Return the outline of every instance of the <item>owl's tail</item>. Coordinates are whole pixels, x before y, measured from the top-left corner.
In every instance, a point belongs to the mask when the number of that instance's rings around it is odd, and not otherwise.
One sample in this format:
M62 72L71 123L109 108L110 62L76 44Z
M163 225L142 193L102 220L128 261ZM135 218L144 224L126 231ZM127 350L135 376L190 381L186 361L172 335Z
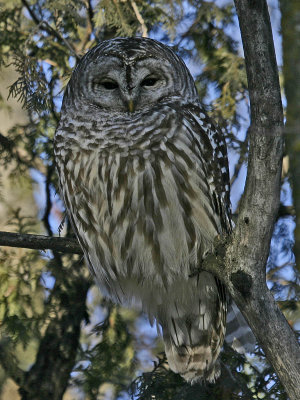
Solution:
M188 382L192 384L198 382L205 381L214 382L220 375L220 365L218 359L218 357L221 346L217 345L213 352L211 346L203 345L187 345L177 346L171 341L173 340L167 341L165 338L165 349L170 369L174 372L179 374Z
M203 314L197 315L189 314L189 318L185 317L171 318L167 324L162 325L166 353L170 369L175 372L180 374L187 382L194 383L201 381L205 381L214 382L220 375L220 365L218 360L218 356L223 343L226 327L226 334L225 341L235 350L240 353L253 352L255 348L256 340L251 330L235 304L232 300L230 300L227 318L227 327L226 324L226 304L221 297L215 305L216 314L213 313L213 307L202 307Z
M193 298L183 308L184 300L181 303L175 302L174 309L169 302L168 307L169 315L164 314L165 318L160 318L160 324L162 328L166 354L170 369L179 374L188 382L193 383L206 380L213 383L220 375L220 366L218 361L218 357L224 340L226 325L227 299L224 286L210 274L202 271L197 283L197 290Z

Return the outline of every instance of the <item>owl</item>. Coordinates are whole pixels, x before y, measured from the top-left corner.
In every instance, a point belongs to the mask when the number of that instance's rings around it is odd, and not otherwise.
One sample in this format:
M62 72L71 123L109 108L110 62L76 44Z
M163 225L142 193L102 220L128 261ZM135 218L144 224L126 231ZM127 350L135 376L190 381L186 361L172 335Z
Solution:
M169 48L157 41L146 38L117 38L100 43L84 56L74 71L65 92L60 121L54 138L54 149L61 190L70 221L80 243L91 271L103 294L115 302L140 308L160 327L170 368L191 383L204 380L213 381L221 374L217 359L224 340L228 299L225 287L215 276L201 269L203 259L213 250L215 237L229 233L231 229L227 151L222 132L206 113L201 105L193 79L182 59Z

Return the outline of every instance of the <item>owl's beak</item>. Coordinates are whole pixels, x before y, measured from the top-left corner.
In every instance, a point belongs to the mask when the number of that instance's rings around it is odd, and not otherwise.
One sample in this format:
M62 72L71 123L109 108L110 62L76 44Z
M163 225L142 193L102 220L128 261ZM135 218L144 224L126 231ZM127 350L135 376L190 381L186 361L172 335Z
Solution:
M131 113L133 113L135 111L135 107L134 103L132 99L130 99L130 101L129 99L127 103L128 107L128 111Z
M121 97L123 101L123 103L129 113L134 113L135 111L137 102L138 94L136 90L136 87L125 87L121 92Z

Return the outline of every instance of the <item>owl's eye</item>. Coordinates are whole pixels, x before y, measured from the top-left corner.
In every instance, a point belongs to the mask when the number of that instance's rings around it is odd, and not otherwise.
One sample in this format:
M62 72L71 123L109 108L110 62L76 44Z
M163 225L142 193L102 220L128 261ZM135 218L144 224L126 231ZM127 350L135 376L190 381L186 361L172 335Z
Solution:
M118 88L119 86L117 82L112 80L103 80L101 81L94 81L94 85L101 86L105 89L108 90L113 90Z
M113 90L118 88L118 84L117 82L108 80L109 81L102 81L101 84L105 89L109 90Z
M155 85L158 81L159 79L155 77L147 77L141 82L141 86L144 87L151 87Z

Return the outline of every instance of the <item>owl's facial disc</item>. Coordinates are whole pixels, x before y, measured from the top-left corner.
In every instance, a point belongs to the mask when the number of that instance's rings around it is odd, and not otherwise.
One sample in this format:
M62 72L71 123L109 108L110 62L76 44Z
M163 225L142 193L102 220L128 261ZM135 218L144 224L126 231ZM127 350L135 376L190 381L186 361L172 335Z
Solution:
M125 63L119 58L114 56L108 57L106 56L96 62L89 70L87 87L90 100L101 108L115 110L119 112L132 113L149 107L174 92L174 81L167 72L171 66L165 64L161 61L152 58L145 60L138 60L129 64Z

